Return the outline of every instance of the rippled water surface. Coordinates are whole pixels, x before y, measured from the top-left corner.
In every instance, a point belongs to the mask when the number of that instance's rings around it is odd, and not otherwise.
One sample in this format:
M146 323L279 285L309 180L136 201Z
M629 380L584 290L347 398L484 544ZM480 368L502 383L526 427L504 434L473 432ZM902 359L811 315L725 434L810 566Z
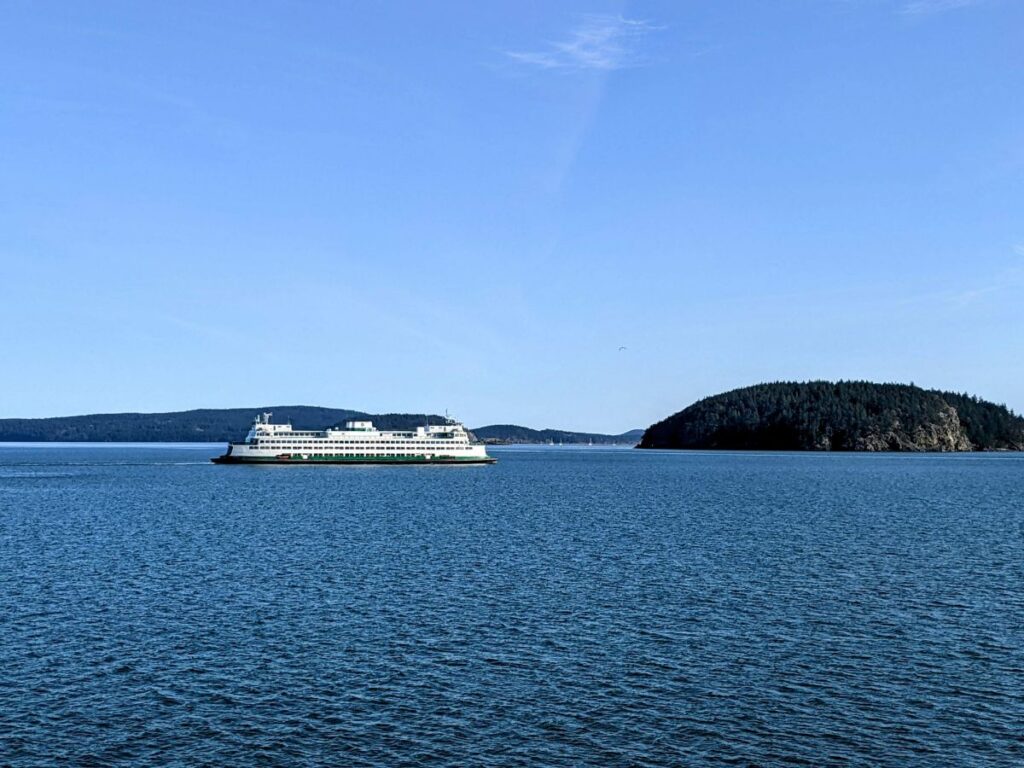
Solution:
M1024 459L1021 455L913 456L702 454L596 449L504 449L494 467L245 467L208 464L220 446L8 446L0 446L0 765L481 765L700 765L1007 766L1024 764Z

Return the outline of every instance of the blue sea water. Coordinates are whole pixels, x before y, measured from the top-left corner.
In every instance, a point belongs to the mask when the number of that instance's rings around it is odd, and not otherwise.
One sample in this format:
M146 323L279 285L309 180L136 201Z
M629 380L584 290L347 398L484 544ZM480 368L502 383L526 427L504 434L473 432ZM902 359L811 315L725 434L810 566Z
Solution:
M469 467L217 466L207 463L220 446L0 446L0 765L608 766L1018 766L1024 764L1024 456L1019 454L942 456L670 453L589 448L497 449L498 465Z

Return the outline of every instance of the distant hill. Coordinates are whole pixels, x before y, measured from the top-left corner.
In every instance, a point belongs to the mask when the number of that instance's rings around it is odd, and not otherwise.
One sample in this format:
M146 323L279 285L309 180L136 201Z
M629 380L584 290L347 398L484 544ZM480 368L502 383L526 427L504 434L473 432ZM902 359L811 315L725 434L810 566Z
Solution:
M837 382L816 381L803 383L789 382L767 383L723 393L702 400L646 429L639 448L852 451L925 451L1024 450L1024 419L1004 407L969 395L923 389L912 385L882 384L861 381Z
M495 444L542 444L547 443L592 444L622 444L635 445L645 432L639 428L619 435L612 435L596 433L585 433L548 429L538 430L516 425L490 425L473 429L473 433L484 442Z
M308 406L265 406L261 407L226 409L204 409L176 412L144 414L136 413L105 414L33 419L0 419L0 442L28 441L107 442L225 442L243 438L257 413L271 411L276 422L289 422L297 428L320 429L350 420L372 420L376 426L386 429L410 429L426 424L443 424L445 419L439 415L416 414L369 414L359 411Z
M371 414L359 411L308 406L264 406L251 408L207 409L161 413L125 413L30 419L0 419L0 442L225 442L242 439L257 413L273 412L275 422L288 423L299 429L321 429L351 420L371 420L378 428L405 430L428 424L444 424L444 417L433 414ZM511 425L495 425L472 431L476 437L490 443L544 443L549 442L610 444L615 443L636 444L644 430L636 430L618 436L551 430L537 430Z

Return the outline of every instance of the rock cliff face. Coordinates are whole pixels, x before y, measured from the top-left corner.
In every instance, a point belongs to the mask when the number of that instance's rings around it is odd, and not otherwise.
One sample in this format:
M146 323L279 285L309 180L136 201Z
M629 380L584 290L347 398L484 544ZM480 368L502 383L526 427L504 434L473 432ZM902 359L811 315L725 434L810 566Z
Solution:
M640 448L671 448L777 450L948 452L980 450L1024 450L1024 419L1005 408L967 395L926 390L911 385L877 384L865 382L768 383L709 397L646 429Z
M945 403L931 424L919 425L908 433L897 419L886 432L859 436L852 442L851 449L855 451L947 452L970 451L975 449L967 435L954 408Z

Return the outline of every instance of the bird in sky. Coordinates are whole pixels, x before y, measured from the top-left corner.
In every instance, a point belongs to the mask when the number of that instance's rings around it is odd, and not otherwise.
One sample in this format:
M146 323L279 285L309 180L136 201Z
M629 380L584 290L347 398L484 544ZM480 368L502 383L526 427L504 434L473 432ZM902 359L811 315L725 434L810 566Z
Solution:
M618 349L619 352L626 350L627 350L627 347L625 346L619 346Z

